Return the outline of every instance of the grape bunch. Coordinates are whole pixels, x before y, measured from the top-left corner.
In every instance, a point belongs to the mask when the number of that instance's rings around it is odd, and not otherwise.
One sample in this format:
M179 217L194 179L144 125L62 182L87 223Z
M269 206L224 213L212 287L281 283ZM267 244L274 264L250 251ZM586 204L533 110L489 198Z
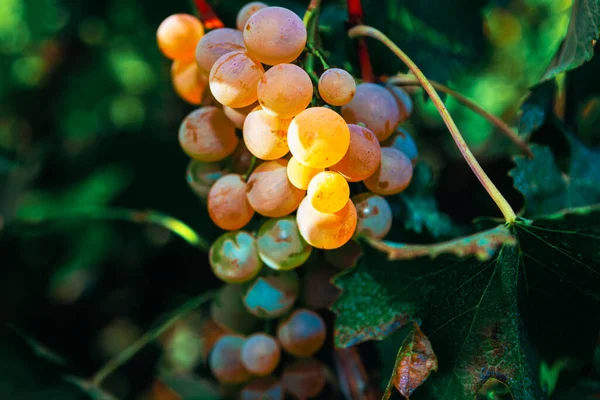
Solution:
M209 261L215 275L227 284L212 308L212 318L231 332L218 339L211 352L208 366L221 383L237 384L249 381L253 377L269 377L253 381L241 393L243 399L259 398L258 394L282 389L271 376L283 358L281 352L299 360L285 366L282 379L287 390L302 399L319 394L326 382L306 384L314 373L316 360L311 358L323 345L327 331L323 318L309 308L293 309L300 296L301 286L297 267L314 262L320 249L332 253L362 236L383 239L391 229L392 211L385 197L400 193L409 185L418 153L410 134L400 126L412 115L412 99L400 88L359 81L346 71L323 64L320 76L313 70L304 70L302 56L314 50L307 48L307 30L301 18L291 10L251 1L238 12L235 28L217 28L206 33L200 20L186 13L169 16L157 29L158 45L165 56L173 60L171 76L174 89L183 100L199 107L185 117L179 128L179 144L191 160L187 173L188 184L207 208L211 220L225 232L210 246ZM256 319L279 320L275 336L256 330Z

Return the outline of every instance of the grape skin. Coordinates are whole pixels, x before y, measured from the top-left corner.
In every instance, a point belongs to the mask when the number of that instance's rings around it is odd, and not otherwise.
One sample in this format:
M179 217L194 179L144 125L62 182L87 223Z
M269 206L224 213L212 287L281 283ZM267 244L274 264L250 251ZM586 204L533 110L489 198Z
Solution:
M273 271L269 273L263 270L263 274L259 275L249 286L243 299L244 304L246 308L252 315L265 319L277 318L285 314L292 308L298 297L299 291L299 281L298 276L295 271L287 271L277 272Z
M235 128L222 111L216 107L209 106L197 109L193 111L185 117L180 126L179 133L179 141L182 148L187 155L196 160L207 162L219 161L232 154L238 144L239 140L235 134Z
M193 105L200 105L204 91L208 84L208 80L200 74L196 63L193 59L188 61L177 60L173 61L171 71L171 79L173 87L180 98Z
M242 349L241 360L245 368L253 374L259 376L264 376L268 375L276 368L279 363L281 355L279 344L272 336L262 333L256 333L247 338Z
M229 384L237 384L245 382L251 378L251 374L245 369L241 361L241 350L245 341L244 337L237 335L223 335L217 342L210 353L208 363L213 374L219 382Z
M222 229L227 230L235 230L240 229L246 225L252 218L254 214L254 210L248 201L246 196L247 186L240 174L228 174L218 179L209 191L208 200L208 210L211 220Z
M412 113L413 109L413 102L411 96L406 91L399 87L395 86L388 86L388 91L392 94L396 101L398 105L400 114L400 119L399 123L403 123L409 119Z
M263 265L262 261L259 257L255 238L247 232L241 231L229 232L222 235L212 244L209 253L209 259L211 267L215 275L221 280L227 283L241 283L246 282L254 278L260 271Z
M284 395L283 386L282 382L272 377L265 377L254 380L243 388L240 394L240 400L284 400Z
M248 56L247 53L240 51L234 51L224 55L216 61L211 70L209 78L209 84L211 92L216 100L223 105L234 108L239 108L251 105L257 100L257 85L264 73L264 69L262 65Z
M157 29L157 40L158 46L162 53L169 59L186 61L194 59L194 51L197 44L204 34L204 28L200 20L192 15L180 13L171 15L164 20Z
M335 213L322 213L314 209L307 196L301 203L298 209L297 216L297 223L300 231L305 240L313 247L324 249L334 249L340 247L350 240L356 227L357 219L357 215L355 207L350 199L341 210Z
M265 160L275 160L280 158L289 152L287 141L287 132L291 119L282 119L273 116L262 110L252 111L247 117L243 129L243 139L249 151L258 158Z
M242 300L242 286L238 284L225 284L219 291L215 299L211 304L210 309L210 316L217 324L227 331L242 333L248 333L254 330L257 324L258 320L255 316L249 313Z
M211 31L204 35L197 45L195 55L196 61L200 70L203 74L208 75L216 61L225 54L234 51L245 51L245 47L242 33L237 30L229 28L220 28Z
M356 233L357 236L365 236L374 239L382 239L390 232L392 225L392 211L387 201L382 197L368 192L353 197L352 200L356 207L358 218Z
M310 182L307 192L307 196L310 200L313 207L318 211L324 213L334 213L339 211L345 206L348 201L350 193L349 185L344 177L339 173L331 171L325 171L316 175Z
M262 108L270 114L282 118L293 118L308 107L311 101L313 94L313 88L311 80L308 74L301 68L293 64L279 64L269 69L262 77L258 84L257 91L258 100Z
M257 235L257 243L259 255L265 264L269 267L275 270L290 270L298 267L306 262L312 252L312 248L304 239L300 234L295 218L292 216L276 219L271 219L265 222L260 228Z
M208 199L208 194L213 184L228 172L223 162L213 162L209 163L196 160L191 160L188 166L186 174L186 179L191 190L199 197L202 202L206 202Z
M286 352L297 357L309 357L316 353L324 344L326 337L326 328L325 323L319 314L307 309L300 309L295 311L287 318L280 322L277 331L277 337L281 345Z
M320 361L313 359L301 359L293 362L285 367L282 378L285 390L290 393L299 400L304 400L318 396L324 390L326 383L326 378L327 374L326 367Z
M243 30L249 18L258 11L264 8L268 7L268 5L262 2L255 1L248 3L241 8L238 12L236 19L236 26L239 31Z
M240 108L233 108L225 106L222 108L225 114L235 126L238 129L242 130L245 121L249 113L251 113L258 105L258 101L248 106Z
M381 160L381 147L376 136L367 128L353 124L347 124L350 131L350 142L348 150L342 159L330 168L338 172L350 182L359 182L371 176L377 169Z
M416 145L411 135L405 128L399 127L393 135L383 143L385 147L391 147L397 149L403 153L412 161L413 165L416 163L418 156L418 150Z
M297 161L297 159L292 156L289 161L287 167L287 174L288 178L293 185L298 188L304 190L308 189L309 184L313 177L319 173L325 170L322 168L313 168L305 165Z
M384 196L398 194L407 188L412 178L413 170L412 163L409 158L400 151L394 148L384 147L382 150L382 157L380 165L376 172L370 177L363 181L366 187L374 193Z
M337 68L332 68L325 71L321 76L318 83L318 90L321 97L324 101L331 105L338 106L342 106L349 103L354 97L356 90L356 84L354 78L345 70Z

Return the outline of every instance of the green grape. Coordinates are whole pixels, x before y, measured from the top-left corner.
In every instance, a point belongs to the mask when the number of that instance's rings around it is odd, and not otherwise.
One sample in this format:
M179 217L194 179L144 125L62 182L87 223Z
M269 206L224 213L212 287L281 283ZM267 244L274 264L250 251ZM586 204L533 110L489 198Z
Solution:
M367 192L353 197L352 200L356 207L358 219L355 235L360 236L364 236L375 239L382 239L390 232L392 225L392 211L387 201L383 197Z
M304 239L300 234L295 218L291 216L275 219L270 219L263 224L260 228L257 235L257 243L259 256L267 266L276 270L289 270L300 266L306 261L312 252L312 248Z
M301 359L287 365L284 370L282 379L285 390L293 395L297 399L302 400L315 397L321 393L324 389L326 384L326 378L327 374L326 367L320 361L313 359Z
M256 333L247 338L242 350L241 360L245 368L254 375L263 376L269 375L275 369L279 363L281 355L280 347L276 340L271 336L263 333Z
M263 377L254 380L245 386L240 393L239 400L284 400L284 394L282 382L272 377Z
M321 317L316 313L307 309L300 309L295 311L287 318L279 323L277 333L277 337L284 350L290 354L299 357L309 357L316 353L324 344L326 337L326 328L325 323Z
M260 271L263 265L259 256L255 238L250 234L244 231L239 231L235 232L229 232L222 235L212 244L209 253L209 261L214 274L220 279L228 283L241 283L246 282L254 278Z
M186 171L186 179L190 188L205 205L207 201L210 189L217 180L229 172L223 162L204 162L196 160L191 160Z
M224 335L218 340L210 353L208 363L210 369L217 380L222 383L229 384L238 384L248 381L251 377L250 372L245 369L241 361L241 350L245 342L244 336L235 335Z
M249 333L255 328L258 322L257 318L248 312L242 300L243 293L241 285L227 284L220 289L215 299L211 304L210 311L211 316L215 323L229 331L239 333Z
M260 318L277 318L288 312L291 309L298 297L299 291L299 281L298 276L295 271L286 271L276 272L271 270L260 275L248 287L246 293L243 299L245 306L250 313Z

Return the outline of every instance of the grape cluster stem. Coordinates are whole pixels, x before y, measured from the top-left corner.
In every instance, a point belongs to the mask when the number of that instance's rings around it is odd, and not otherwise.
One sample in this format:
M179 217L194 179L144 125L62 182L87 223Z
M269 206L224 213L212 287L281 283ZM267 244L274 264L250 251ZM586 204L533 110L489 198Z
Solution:
M376 78L372 66L367 45L365 39L359 38L356 44L362 80L365 82L375 82ZM362 24L364 16L361 0L347 0L347 6L349 15L348 24L349 28L352 28Z
M512 225L516 220L516 214L508 202L504 197L485 172L471 151L436 90L414 62L394 43L385 35L378 30L372 27L364 25L359 25L353 28L348 31L350 38L370 37L379 41L391 50L411 71L432 100L449 130L459 150L473 172L500 210L503 215L506 222Z

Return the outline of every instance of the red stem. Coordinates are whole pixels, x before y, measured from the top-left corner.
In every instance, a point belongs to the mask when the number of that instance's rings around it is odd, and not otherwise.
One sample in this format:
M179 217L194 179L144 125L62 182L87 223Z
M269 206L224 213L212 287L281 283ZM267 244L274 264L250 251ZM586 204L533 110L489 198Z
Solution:
M215 29L224 27L224 24L215 13L211 6L210 6L206 0L193 0L196 7L201 20L203 21L205 28L210 29Z
M356 45L358 56L362 79L366 82L374 82L376 79L373 70L366 42L364 38L359 38ZM362 24L364 17L363 9L361 4L361 0L347 0L347 5L349 17L348 21L349 29L355 26Z

